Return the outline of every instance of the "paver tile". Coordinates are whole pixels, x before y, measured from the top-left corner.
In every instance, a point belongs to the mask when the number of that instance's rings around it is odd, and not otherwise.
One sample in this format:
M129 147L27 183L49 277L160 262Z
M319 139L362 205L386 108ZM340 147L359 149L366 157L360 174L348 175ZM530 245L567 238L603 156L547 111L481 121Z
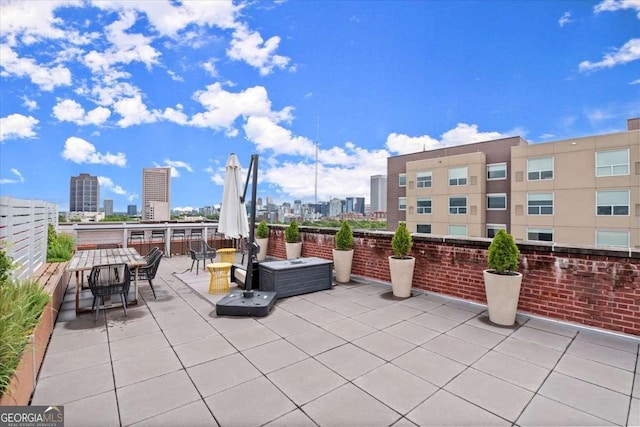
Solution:
M346 383L346 380L316 360L309 358L269 374L268 378L291 399L298 405L302 405L328 392L337 388Z
M557 365L555 371L579 379L625 394L631 395L632 390L633 378L633 373L628 371L569 354L565 354Z
M395 359L392 363L432 383L441 387L450 381L467 368L467 366L445 357L432 352L420 347L415 349Z
M516 424L522 427L529 427L546 426L553 427L562 425L569 426L599 426L614 425L607 421L596 417L541 395L536 395L520 417Z

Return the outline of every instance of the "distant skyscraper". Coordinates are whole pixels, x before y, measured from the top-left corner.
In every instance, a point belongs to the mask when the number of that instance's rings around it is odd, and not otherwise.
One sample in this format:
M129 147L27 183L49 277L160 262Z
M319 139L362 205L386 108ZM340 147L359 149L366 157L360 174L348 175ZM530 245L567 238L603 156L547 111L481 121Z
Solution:
M136 216L137 214L137 206L135 205L128 205L127 208L127 215L130 216Z
M170 212L169 208L170 202L170 188L171 168L167 167L161 168L143 168L143 174L142 197L142 219L148 221L168 221L170 218Z
M104 205L104 212L105 216L113 215L113 200L111 199L104 199L103 203Z
M370 193L371 211L374 212L380 211L385 213L387 209L386 203L387 203L387 175L375 175L371 176Z
M365 198L363 197L356 197L355 199L354 208L354 212L357 212L362 214L363 216L365 213Z
M99 185L98 178L82 172L79 176L70 178L70 193L69 212L99 212Z

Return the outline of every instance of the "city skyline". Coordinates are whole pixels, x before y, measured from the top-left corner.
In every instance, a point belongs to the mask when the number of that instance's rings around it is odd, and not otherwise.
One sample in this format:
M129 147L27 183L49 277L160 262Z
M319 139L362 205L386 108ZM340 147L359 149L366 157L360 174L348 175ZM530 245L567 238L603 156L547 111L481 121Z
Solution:
M245 169L253 152L260 155L258 194L280 202L298 200L314 202L316 167L318 172L317 201L361 196L370 202L370 178L385 174L389 156L519 135L531 143L623 131L625 119L640 116L640 78L637 66L640 55L640 4L626 0L600 1L516 2L191 2L83 2L73 6L62 2L8 1L0 4L0 78L3 101L0 106L0 195L56 202L62 211L69 209L66 187L70 176L86 173L99 177L102 197L113 201L115 212L125 211L132 203L143 209L140 175L142 168L171 167L172 210L220 204L225 160L234 151Z

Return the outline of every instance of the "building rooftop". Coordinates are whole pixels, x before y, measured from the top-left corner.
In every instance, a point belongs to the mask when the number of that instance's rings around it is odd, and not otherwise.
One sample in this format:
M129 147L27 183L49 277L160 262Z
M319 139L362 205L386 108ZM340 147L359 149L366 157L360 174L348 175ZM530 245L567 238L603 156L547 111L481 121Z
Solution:
M130 307L126 319L121 309L102 310L96 323L93 314L76 315L73 309L73 279L55 327L31 404L36 405L64 404L66 426L117 425L297 425L343 426L362 425L640 425L640 370L638 337L617 335L520 315L517 328L501 328L487 324L484 306L415 291L413 298L398 300L390 296L390 284L361 278L323 291L278 300L270 314L262 318L216 316L214 304L219 297L207 294L208 274L187 271L192 260L184 255L162 260L154 285L158 297L155 301L146 282L141 283L139 305Z

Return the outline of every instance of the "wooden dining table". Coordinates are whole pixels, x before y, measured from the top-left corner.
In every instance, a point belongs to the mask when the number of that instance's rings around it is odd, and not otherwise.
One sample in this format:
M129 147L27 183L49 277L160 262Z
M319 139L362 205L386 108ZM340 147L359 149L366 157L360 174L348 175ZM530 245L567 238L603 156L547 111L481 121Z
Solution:
M137 304L138 292L138 285L137 272L138 268L147 264L146 259L139 254L134 248L115 248L113 249L102 249L77 251L67 265L66 270L75 273L76 280L75 293L75 309L76 313L91 311L91 307L80 307L80 292L82 287L84 272L90 271L95 265L114 264L126 263L134 274L134 299L127 304Z

